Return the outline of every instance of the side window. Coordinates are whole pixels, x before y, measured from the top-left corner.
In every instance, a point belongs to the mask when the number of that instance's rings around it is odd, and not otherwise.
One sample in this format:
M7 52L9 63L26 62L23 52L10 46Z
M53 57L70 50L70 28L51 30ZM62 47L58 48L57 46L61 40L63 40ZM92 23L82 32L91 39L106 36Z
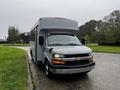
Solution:
M36 37L35 30L36 32L38 28L38 24L31 32L31 33L30 37L31 41L35 41L35 35Z
M35 41L35 30L32 30L31 32L31 36L30 37L31 41Z

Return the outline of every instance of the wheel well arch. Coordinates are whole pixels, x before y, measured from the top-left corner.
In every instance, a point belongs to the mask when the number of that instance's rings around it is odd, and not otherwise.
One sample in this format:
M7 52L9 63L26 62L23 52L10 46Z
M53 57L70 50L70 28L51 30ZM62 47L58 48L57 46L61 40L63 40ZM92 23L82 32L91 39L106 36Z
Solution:
M46 57L45 58L43 64L44 62L44 64L50 60Z

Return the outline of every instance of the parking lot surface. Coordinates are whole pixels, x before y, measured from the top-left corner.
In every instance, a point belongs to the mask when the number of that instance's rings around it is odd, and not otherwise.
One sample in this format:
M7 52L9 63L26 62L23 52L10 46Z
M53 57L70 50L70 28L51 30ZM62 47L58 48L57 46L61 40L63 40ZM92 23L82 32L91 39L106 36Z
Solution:
M34 83L36 90L120 90L120 54L101 53L94 53L94 61L96 62L96 66L95 69L94 69L86 75L80 74L76 75L62 76L56 76L52 78L54 79L48 79L45 75L43 68L37 65L30 59L30 65L32 73L32 75ZM28 48L24 48L27 50L28 52Z

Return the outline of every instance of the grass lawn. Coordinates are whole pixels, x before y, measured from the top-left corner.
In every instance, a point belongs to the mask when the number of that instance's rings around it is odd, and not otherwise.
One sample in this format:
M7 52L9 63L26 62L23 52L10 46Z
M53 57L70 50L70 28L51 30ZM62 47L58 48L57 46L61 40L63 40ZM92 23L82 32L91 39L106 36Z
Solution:
M0 90L28 90L27 75L27 71L26 56L26 52L23 50L15 48L3 46L0 46Z
M95 52L99 52L112 53L120 53L120 46L104 46L92 45L88 45L88 47L89 47Z
M30 46L30 44L0 44L2 46Z

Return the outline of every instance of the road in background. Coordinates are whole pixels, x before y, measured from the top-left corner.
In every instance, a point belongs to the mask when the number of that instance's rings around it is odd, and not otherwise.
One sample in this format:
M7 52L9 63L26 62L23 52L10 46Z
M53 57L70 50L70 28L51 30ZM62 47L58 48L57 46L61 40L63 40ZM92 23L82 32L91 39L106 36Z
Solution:
M42 67L39 66L35 64L34 63L30 58L30 65L32 73L32 75L35 87L36 87L36 90L120 90L120 54L116 54L102 53L94 53L94 59L96 63L96 65L95 69L94 69L86 75L77 75L61 76L57 76L52 79L49 79L46 77ZM25 47L22 49L25 49L29 54L29 48Z

